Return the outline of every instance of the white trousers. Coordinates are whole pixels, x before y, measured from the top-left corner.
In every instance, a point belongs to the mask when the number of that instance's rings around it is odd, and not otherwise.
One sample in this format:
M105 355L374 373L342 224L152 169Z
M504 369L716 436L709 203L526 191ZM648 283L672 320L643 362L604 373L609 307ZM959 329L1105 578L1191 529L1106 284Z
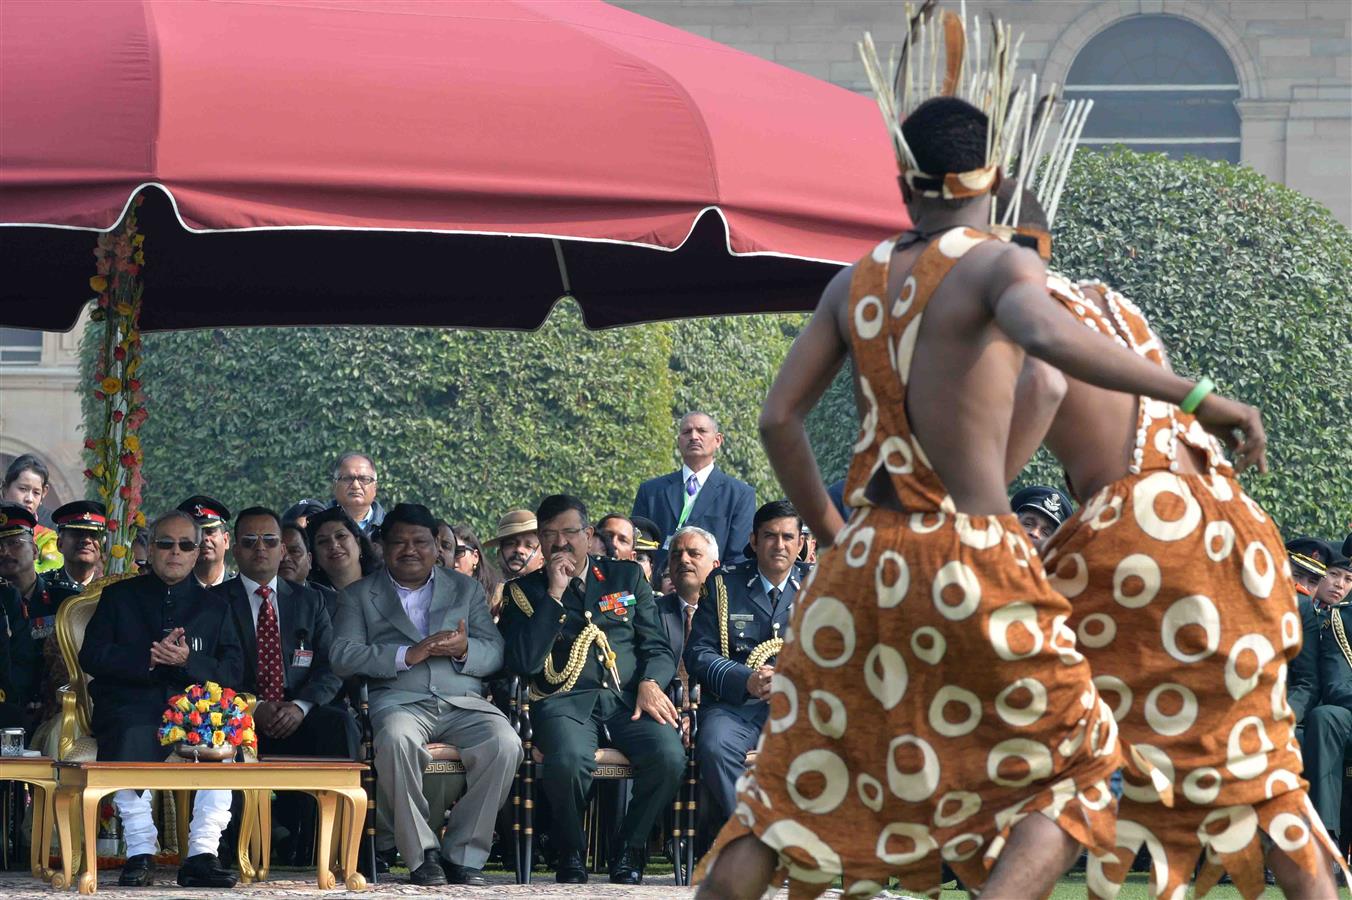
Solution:
M188 848L182 858L203 854L217 855L222 833L230 822L231 792L224 790L198 790L196 794L190 822ZM157 832L152 816L150 793L122 789L113 795L114 804L122 823L127 857L156 853Z

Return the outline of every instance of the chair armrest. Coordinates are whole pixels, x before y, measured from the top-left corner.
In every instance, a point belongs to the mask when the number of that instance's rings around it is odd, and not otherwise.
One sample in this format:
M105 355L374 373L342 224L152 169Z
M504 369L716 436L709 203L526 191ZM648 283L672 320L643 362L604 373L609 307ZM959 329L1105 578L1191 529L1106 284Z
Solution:
M58 746L58 759L65 759L69 757L77 739L82 737L78 714L78 697L75 690L70 684L60 686L57 692L60 703L60 726Z

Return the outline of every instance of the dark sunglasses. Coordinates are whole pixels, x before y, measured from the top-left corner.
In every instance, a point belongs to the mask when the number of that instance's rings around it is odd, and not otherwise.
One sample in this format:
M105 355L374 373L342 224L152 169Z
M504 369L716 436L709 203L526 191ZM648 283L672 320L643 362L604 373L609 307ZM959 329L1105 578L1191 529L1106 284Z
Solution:
M198 549L198 544L191 540L185 538L177 540L169 539L156 539L152 544L158 549L164 551L172 550L176 546L183 552L190 552Z
M265 534L261 535L252 534L239 537L239 544L246 549L255 549L260 543L265 547L270 549L279 546L281 542L281 536L274 534Z

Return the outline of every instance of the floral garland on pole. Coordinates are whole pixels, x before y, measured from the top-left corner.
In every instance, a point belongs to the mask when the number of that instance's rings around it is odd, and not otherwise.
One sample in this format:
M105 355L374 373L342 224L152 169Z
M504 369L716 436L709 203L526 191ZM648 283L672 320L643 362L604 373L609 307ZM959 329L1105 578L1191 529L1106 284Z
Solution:
M141 509L143 486L141 441L137 433L148 417L145 396L137 373L142 361L139 325L143 288L140 272L144 264L143 235L138 233L136 211L144 199L138 195L125 217L120 231L100 234L95 252L98 273L90 279L90 287L98 293L97 307L90 318L106 323L94 374L93 395L104 407L102 435L85 439L85 448L92 452L94 464L83 473L93 483L108 510L109 557L105 574L118 574L127 570L134 527L144 527L145 517Z

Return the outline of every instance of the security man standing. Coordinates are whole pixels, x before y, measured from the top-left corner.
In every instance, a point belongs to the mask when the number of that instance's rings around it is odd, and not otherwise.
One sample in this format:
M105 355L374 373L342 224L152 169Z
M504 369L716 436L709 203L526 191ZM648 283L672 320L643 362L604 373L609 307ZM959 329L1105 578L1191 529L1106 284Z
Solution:
M617 835L622 850L610 864L610 882L637 885L642 879L645 846L652 827L676 793L685 763L676 710L664 690L675 674L676 662L658 619L650 587L637 563L590 556L587 551L593 536L584 502L570 495L545 497L536 512L540 544L546 555L545 568L508 583L499 627L505 640L506 669L527 679L535 741L544 756L540 778L553 814L552 841L560 855L555 879L562 883L585 883L583 818L599 746L604 744L622 752L634 766L631 802Z
M704 599L696 608L684 654L685 668L702 686L695 753L702 779L713 805L711 815L719 824L730 817L735 807L735 783L745 768L745 757L755 746L768 715L771 678L803 574L797 561L803 543L801 519L791 502L780 500L765 504L755 512L747 561L716 570L706 582Z
M57 611L63 602L80 591L79 585L51 580L51 573L41 574L34 569L38 551L33 537L37 524L35 516L25 507L13 504L0 505L0 576L6 583L0 582L0 607L8 624L8 647L10 656L8 701L21 711L22 724L30 736L34 734L42 706L43 644L54 633Z
M53 581L72 583L83 589L103 574L106 527L106 507L97 501L79 500L59 506L52 515L57 534L57 546L64 560L63 566L56 572Z

